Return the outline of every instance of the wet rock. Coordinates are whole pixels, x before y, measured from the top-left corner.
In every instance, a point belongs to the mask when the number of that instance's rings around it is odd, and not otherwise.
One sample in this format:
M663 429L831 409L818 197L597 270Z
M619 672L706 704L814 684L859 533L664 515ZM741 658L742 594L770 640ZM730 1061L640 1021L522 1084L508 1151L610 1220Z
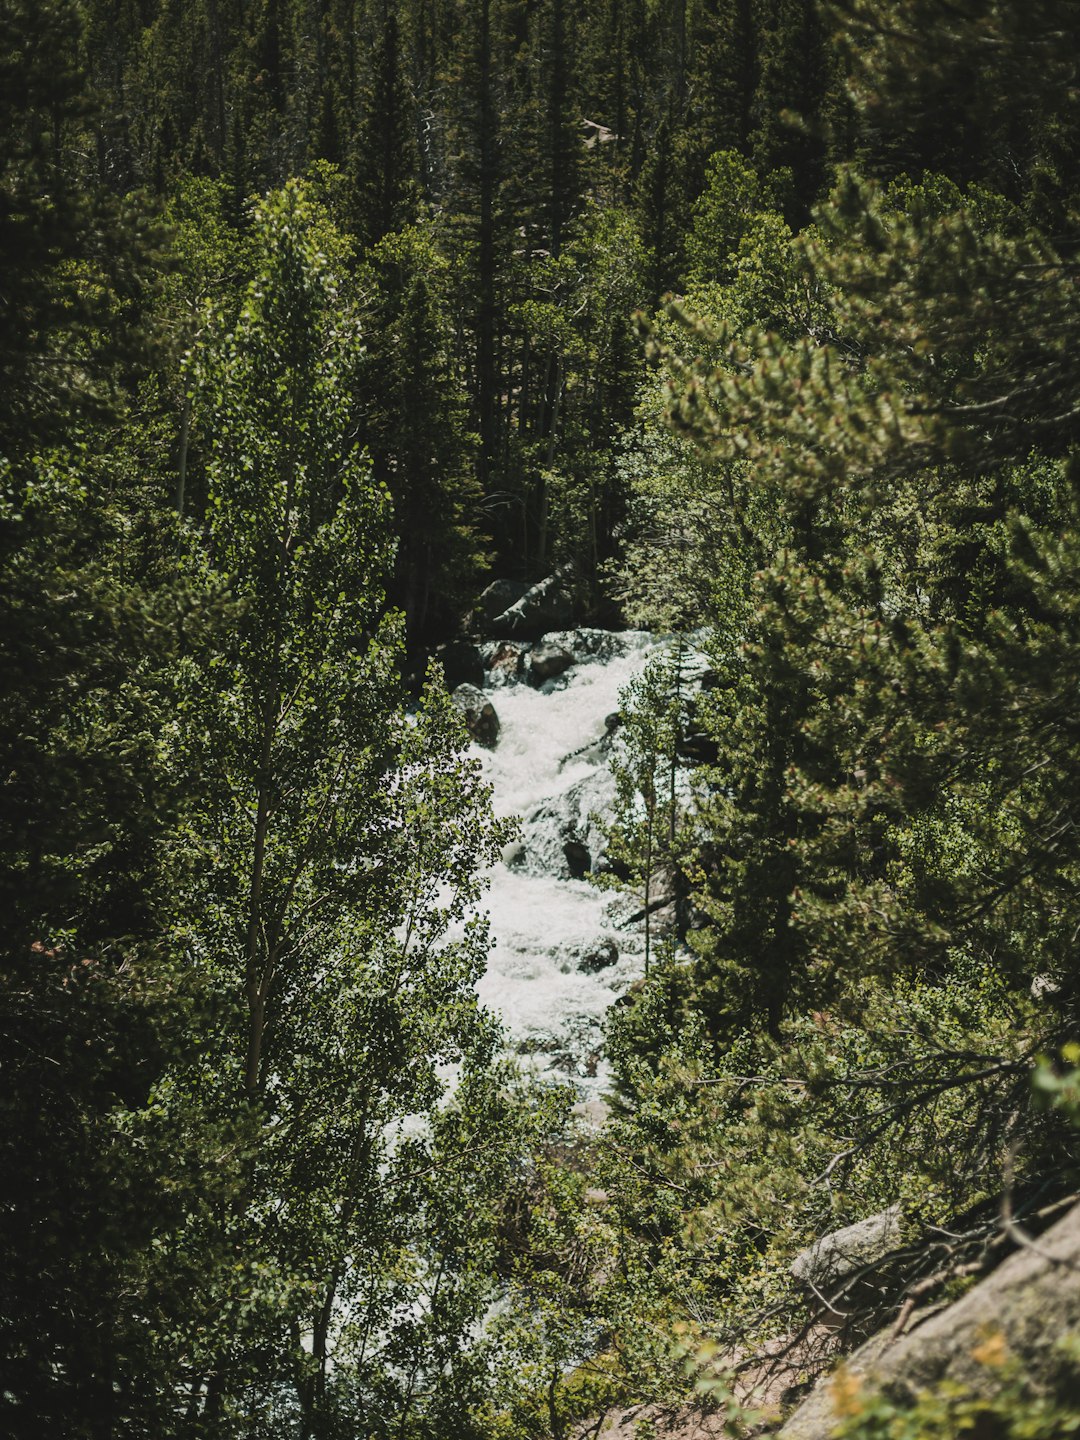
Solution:
M496 744L500 728L498 716L493 705L484 693L472 684L461 684L452 691L452 701L463 713L467 729L471 737L480 744L490 748Z
M485 676L484 659L479 648L475 643L465 640L455 640L438 647L435 652L435 657L442 666L447 688L452 691L463 684L479 687L484 684Z
M605 939L595 948L581 957L578 966L579 971L586 974L595 974L614 965L618 961L619 953L617 946L613 940Z
M481 645L480 650L483 666L494 678L506 680L516 678L521 672L528 647L523 644L506 641L494 641Z
M531 685L538 687L548 680L552 679L564 673L574 665L574 657L572 653L562 648L548 645L541 645L529 651L525 661L525 677Z
M568 570L562 569L533 586L489 621L486 626L493 636L538 639L549 631L566 625L572 620L574 612L573 582Z
M566 845L578 842L590 856L589 870L596 870L606 852L603 830L597 818L609 812L615 797L615 779L606 768L596 770L531 812L523 821L521 837L528 853L527 870L531 873L566 876L571 874Z
M621 711L615 711L607 715L604 720L605 730L608 735L612 734L623 724L623 716Z
M502 578L494 581L483 591L477 602L475 618L481 629L487 629L497 617L521 600L531 588L530 582Z
M563 846L563 851L571 878L582 879L591 870L592 858L586 845L579 840L571 838L566 841Z
M542 643L568 650L574 655L576 661L593 660L606 661L626 654L632 642L635 632L619 632L594 628L580 627L575 629L554 631L541 636Z
M501 857L503 865L511 869L516 869L524 865L526 858L526 850L524 845L519 839L511 842L503 849Z

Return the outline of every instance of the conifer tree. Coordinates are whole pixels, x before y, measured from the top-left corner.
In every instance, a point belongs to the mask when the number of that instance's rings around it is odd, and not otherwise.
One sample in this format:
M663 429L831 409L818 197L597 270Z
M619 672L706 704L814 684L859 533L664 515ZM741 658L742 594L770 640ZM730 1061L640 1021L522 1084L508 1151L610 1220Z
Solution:
M384 237L368 259L371 278L367 314L372 335L359 381L365 438L377 477L392 497L395 531L399 538L390 593L403 610L410 640L449 634L467 604L479 567L483 534L478 531L480 495L475 480L476 435L467 429L467 410L458 383L450 309L450 265L436 250L431 232L417 227Z
M395 6L383 0L369 22L373 28L369 76L361 82L358 100L359 115L348 119L356 199L358 232L363 242L372 246L392 231L400 230L418 218L415 149L417 130L413 100L407 85L406 39Z
M77 7L6 5L0 11L0 51L5 69L0 208L4 321L0 355L0 606L3 778L0 883L5 913L0 945L0 1089L0 1258L6 1281L0 1315L0 1427L13 1436L104 1436L158 1428L169 1378L155 1338L179 1318L180 1290L154 1274L154 1258L191 1194L183 1173L190 1156L178 1132L164 1137L149 1109L152 1090L171 1066L190 1057L200 997L174 932L179 881L188 852L180 831L201 786L168 765L169 735L183 730L175 668L183 647L206 642L216 607L208 596L160 582L152 562L170 528L158 495L135 493L115 454L123 379L146 361L137 322L149 259L137 213L125 218L106 198L86 191L75 161L92 111L79 61Z

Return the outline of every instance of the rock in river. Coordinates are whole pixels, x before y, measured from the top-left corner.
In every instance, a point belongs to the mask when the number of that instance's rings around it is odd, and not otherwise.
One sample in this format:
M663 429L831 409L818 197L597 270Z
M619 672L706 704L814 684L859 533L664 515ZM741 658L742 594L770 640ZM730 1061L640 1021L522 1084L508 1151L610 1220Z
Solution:
M452 693L452 700L463 713L467 729L471 737L480 744L490 748L496 744L500 727L498 716L493 705L484 693L472 684L460 684Z
M574 657L572 653L558 646L540 645L531 650L525 660L526 677L531 685L538 687L546 681L562 674L574 665Z
M618 949L614 941L609 938L601 941L599 945L582 956L578 964L578 970L585 974L595 974L614 965L618 961L619 955Z

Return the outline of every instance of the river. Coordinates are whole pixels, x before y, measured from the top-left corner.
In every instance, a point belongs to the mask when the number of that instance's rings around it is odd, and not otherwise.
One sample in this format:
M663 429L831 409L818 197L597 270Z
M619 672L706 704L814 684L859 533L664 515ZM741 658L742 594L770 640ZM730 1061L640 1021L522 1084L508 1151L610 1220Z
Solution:
M639 927L627 924L635 902L576 875L603 866L603 838L591 815L610 813L616 791L609 767L608 719L618 710L620 693L662 643L645 633L578 630L545 637L544 643L572 652L575 664L565 673L537 687L503 669L487 672L485 692L497 710L501 728L495 747L476 751L492 784L496 813L521 819L520 840L509 846L491 876L487 903L494 939L488 970L479 987L482 1000L502 1017L512 1046L535 1073L573 1080L583 1101L598 1098L608 1082L602 1050L604 1013L643 970L643 938Z

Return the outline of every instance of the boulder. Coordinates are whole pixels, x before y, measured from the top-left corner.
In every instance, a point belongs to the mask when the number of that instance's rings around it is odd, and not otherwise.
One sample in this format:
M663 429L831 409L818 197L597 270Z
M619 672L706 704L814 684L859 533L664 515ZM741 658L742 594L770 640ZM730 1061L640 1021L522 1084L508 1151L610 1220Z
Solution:
M715 764L720 756L717 742L713 737L702 731L691 731L680 736L677 745L678 755L694 764Z
M552 679L564 673L574 665L574 655L565 649L548 645L540 645L529 651L525 659L525 677L531 685L538 687L548 680Z
M605 768L596 770L528 814L522 822L521 838L527 852L529 868L535 872L573 878L574 874L583 874L582 865L593 871L601 861L605 848L605 836L597 817L609 812L615 796L615 782L611 772Z
M547 632L567 625L572 621L574 613L573 583L568 571L564 568L528 589L513 603L491 618L486 627L493 636L539 639Z
M545 634L540 638L544 644L557 646L571 652L577 661L592 659L607 660L625 655L628 651L635 632L620 632L596 628L580 627L574 629L554 631Z
M578 966L579 971L586 974L595 974L614 965L618 961L619 953L617 946L614 941L609 938L604 940L592 950L581 957Z
M487 629L495 618L514 605L532 588L530 582L502 578L494 580L479 596L475 611L475 619L482 630Z
M479 647L484 669L491 674L494 681L512 680L522 672L527 645L506 641L490 641Z
M435 657L442 666L447 688L452 691L464 683L478 688L484 684L485 676L484 658L479 647L473 642L466 640L455 640L440 646L435 650Z
M797 1255L789 1268L792 1277L801 1283L825 1293L864 1267L881 1259L902 1242L902 1221L899 1207L894 1205L876 1214L822 1237Z
M461 684L454 689L451 697L455 705L462 711L469 734L476 742L489 748L495 745L500 730L499 720L494 707L486 695L473 684Z
M876 1335L846 1361L847 1384L885 1393L897 1404L911 1404L919 1393L948 1382L980 1395L992 1395L1000 1382L1002 1364L1016 1365L1033 1388L1053 1391L1062 1361L1060 1346L1080 1329L1080 1208L1078 1204L1040 1237L1019 1249L957 1302L932 1311L926 1319L898 1337L891 1330ZM827 1377L789 1419L778 1434L785 1440L828 1440L837 1425L834 1383Z

